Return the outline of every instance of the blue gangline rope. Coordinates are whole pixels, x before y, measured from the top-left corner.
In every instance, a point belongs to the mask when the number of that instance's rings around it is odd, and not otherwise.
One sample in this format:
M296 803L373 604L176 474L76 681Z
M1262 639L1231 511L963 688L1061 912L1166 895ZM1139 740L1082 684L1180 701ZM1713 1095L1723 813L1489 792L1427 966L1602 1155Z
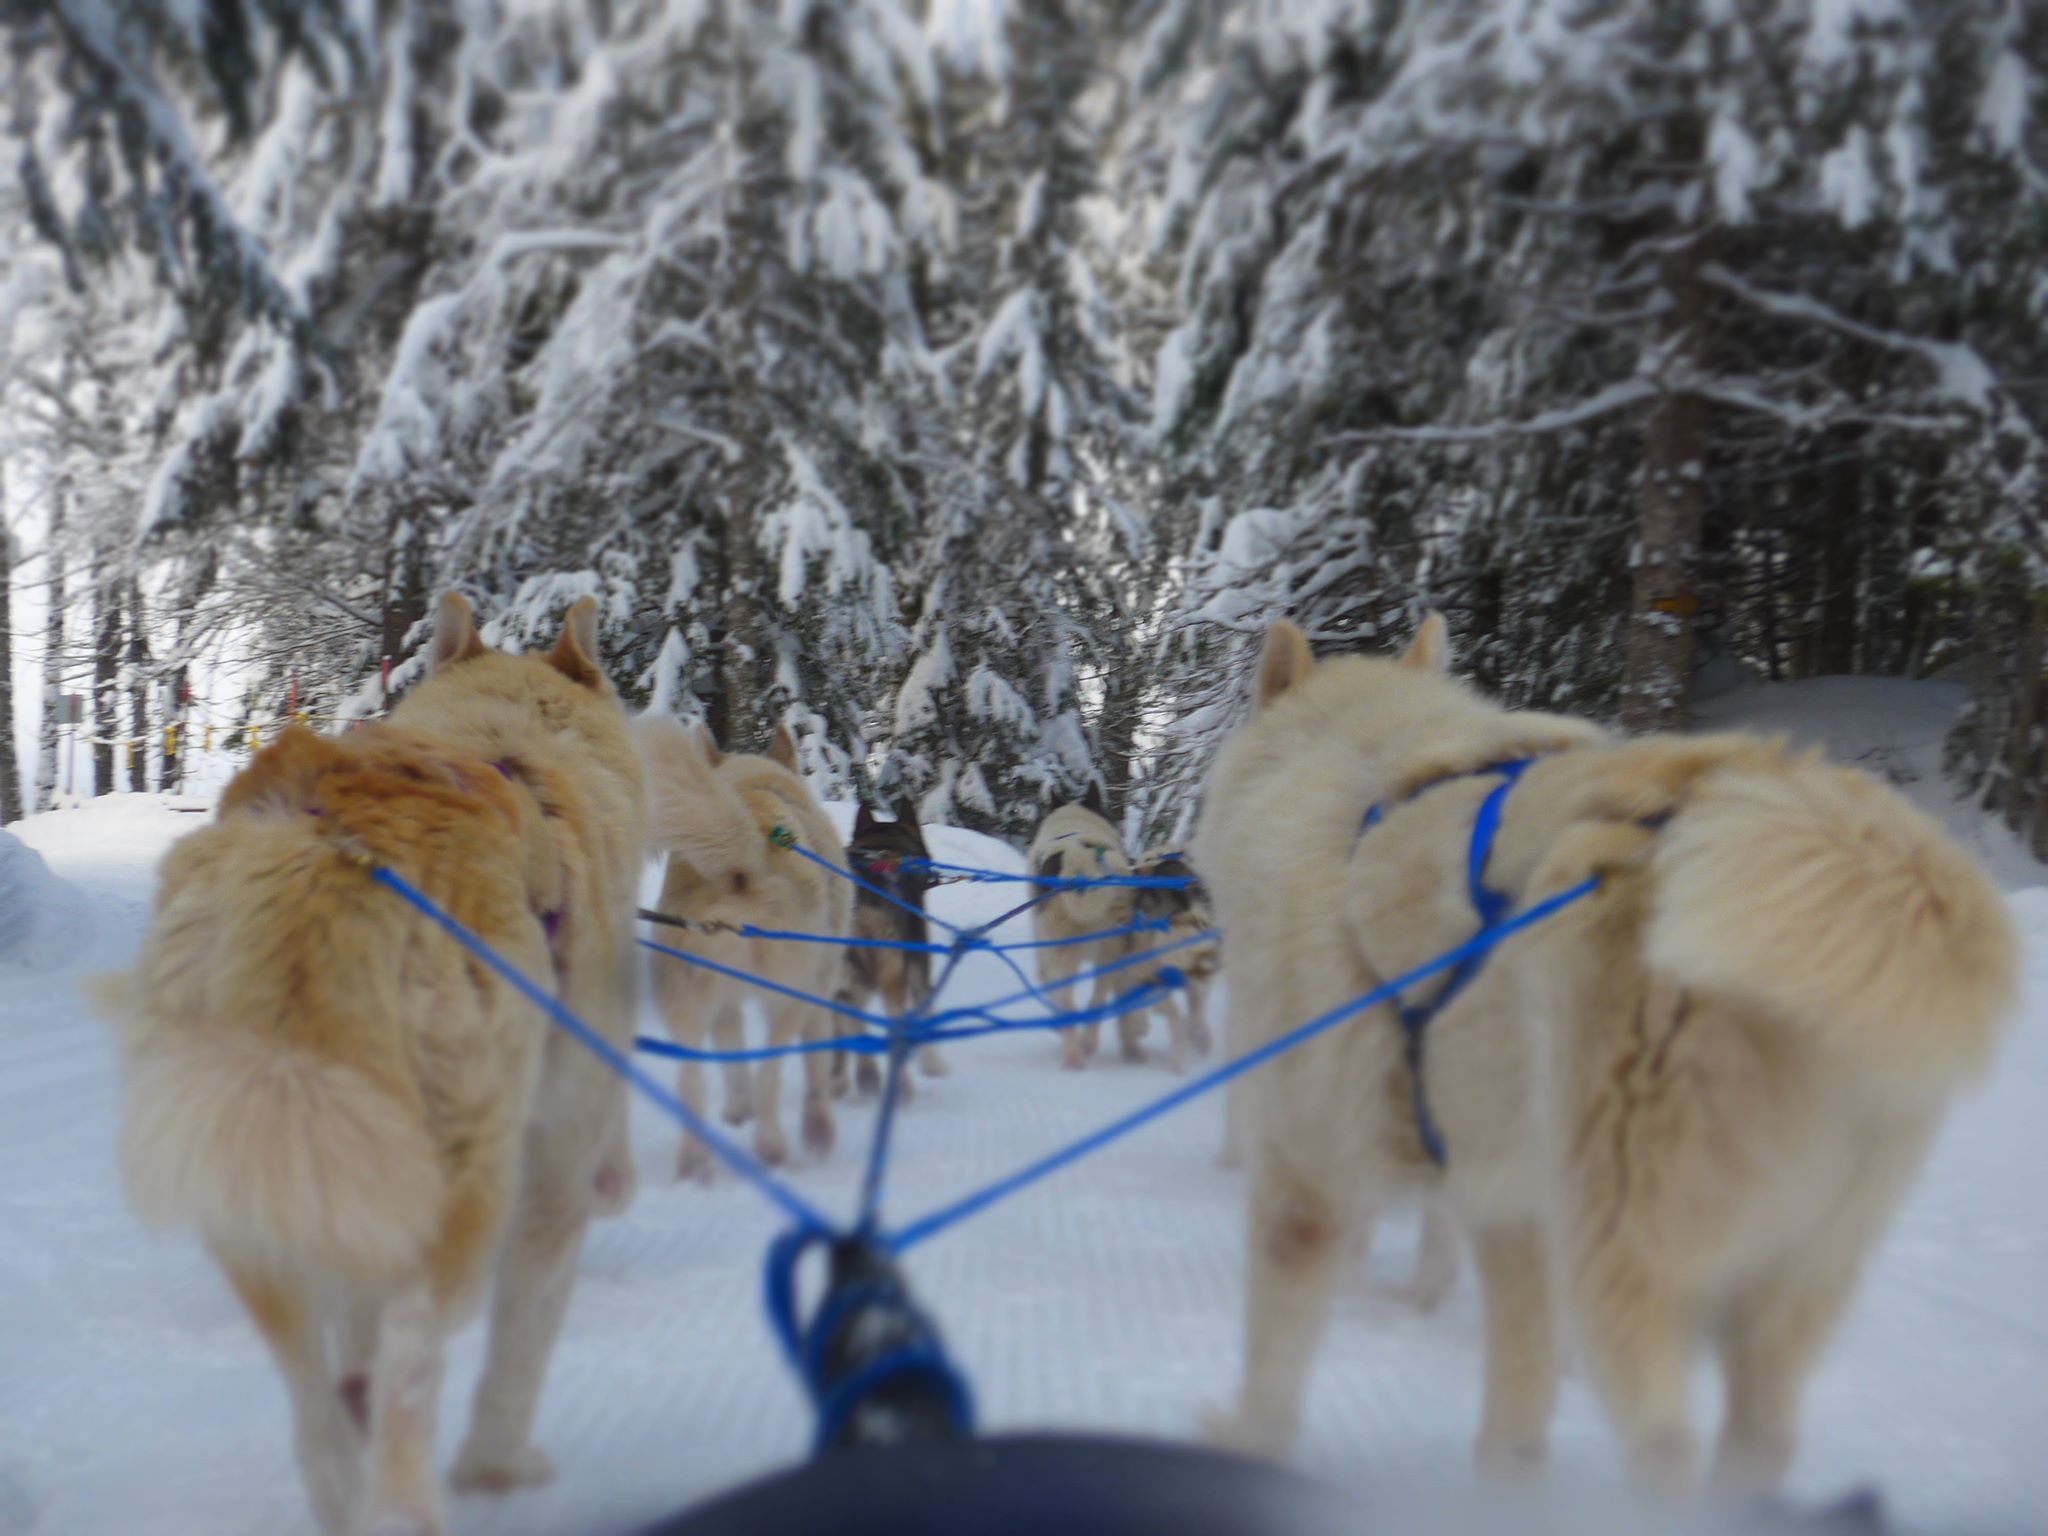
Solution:
M853 871L836 864L797 842L792 841L778 844L912 915L935 924L949 933L958 934L968 930L962 925L955 924L929 913L923 908L865 879Z
M905 859L903 868L927 872L957 875L969 883L1012 883L1039 886L1055 892L1107 887L1146 889L1184 889L1199 883L1194 878L1183 876L1110 875L1091 877L1044 877L998 871L971 866L921 859Z
M1481 930L1465 942L1172 1091L1149 1104L999 1180L900 1229L886 1240L891 1253L902 1253L1218 1087L1370 1008L1394 998L1403 990L1491 949L1505 938L1543 920L1597 890L1601 878L1595 874L1491 928Z
M633 1062L630 1055L612 1043L412 884L387 866L372 865L370 876L419 910L538 1008L552 1021L670 1117L701 1140L716 1157L796 1221L800 1230L823 1233L835 1230L830 1222L815 1208Z
M876 1125L870 1139L868 1162L864 1177L856 1231L871 1232L878 1219L885 1177L892 1145L901 1081L913 1050L922 1048L927 1042L912 1042L917 1025L928 1013L971 947L965 934L955 944L943 968L917 1009L891 1028L889 1052Z
M1216 940L1219 936L1219 930L1210 929L1142 951L1126 955L1105 964L1077 972L1057 984L1062 989L1075 988L1104 976L1135 967L1172 953ZM1010 994L975 1007L952 1010L934 1015L933 1023L949 1023L958 1018L991 1017L996 1010L1032 999L1033 992L1025 991Z
M1069 947L1117 937L1132 936L1143 933L1163 933L1170 930L1172 919L1163 918L1139 918L1120 926L1062 938L1040 939L988 944L989 949L1001 952L1018 952Z
M749 983L775 993L884 1030L891 1028L895 1021L884 1015L870 1013L834 999L796 989L710 959L642 938L638 942L642 947L712 972Z

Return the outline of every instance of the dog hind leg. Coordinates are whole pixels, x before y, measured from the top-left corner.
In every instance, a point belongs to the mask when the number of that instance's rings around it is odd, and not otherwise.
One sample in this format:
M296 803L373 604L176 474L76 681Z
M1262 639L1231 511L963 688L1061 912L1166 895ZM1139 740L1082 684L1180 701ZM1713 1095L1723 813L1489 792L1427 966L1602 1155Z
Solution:
M241 1265L217 1253L216 1257L263 1338L286 1381L293 1411L295 1452L311 1505L324 1536L355 1536L354 1516L360 1493L363 1445L339 1384L330 1373L311 1299L302 1289L278 1280L257 1268Z
M1681 1499L1692 1494L1698 1475L1698 1446L1688 1407L1688 1328L1684 1309L1668 1278L1647 1259L1621 1250L1574 1257L1572 1312L1592 1381L1622 1442L1632 1481L1649 1494ZM1487 1262L1484 1244L1475 1244L1483 1265Z
M549 1058L527 1142L516 1207L498 1257L485 1366L476 1389L470 1430L455 1466L452 1480L462 1490L498 1492L545 1483L554 1475L548 1457L530 1441L540 1390L561 1327L594 1200L594 1171L601 1155L603 1131L622 1087L605 1066L573 1042L558 1036L548 1042Z
M1208 981L1191 977L1185 989L1184 1006L1187 1015L1190 1045L1195 1059L1205 1058L1213 1051L1215 1044L1213 1034L1207 1015Z
M805 1086L801 1127L804 1146L819 1159L829 1155L837 1139L829 1081L831 1062L824 1053L814 1051L803 1057ZM791 1004L797 1015L800 1038L811 1043L823 1042L831 1026L829 1018L822 1009L806 1005Z
M371 1376L369 1443L370 1503L367 1528L370 1536L442 1536L444 1530L435 1478L434 1451L443 1364L441 1321L429 1286L424 1281L407 1287L388 1299L381 1310L375 1363Z
M757 1085L754 1064L743 1062L728 1062L724 1064L725 1093L722 1117L727 1124L736 1127L746 1124L757 1112L755 1089ZM721 1002L713 1018L713 1036L719 1050L730 1053L743 1050L745 1046L744 1004L736 999L728 999Z
M1806 1382L1849 1301L1869 1253L1881 1237L1904 1188L1924 1156L1933 1123L1898 1126L1856 1160L1852 1184L1822 1221L1804 1228L1786 1255L1737 1295L1719 1339L1726 1385L1724 1421L1712 1475L1716 1493L1737 1498L1776 1490L1796 1453L1800 1399Z
M1324 1188L1283 1165L1275 1152L1262 1146L1254 1172L1248 1226L1248 1271L1244 1373L1235 1416L1215 1426L1217 1438L1241 1450L1278 1455L1290 1445L1299 1427L1313 1358L1328 1324L1337 1276L1345 1249L1346 1203L1335 1199Z
M1485 1366L1482 1423L1476 1451L1483 1472L1507 1475L1544 1460L1558 1381L1557 1335L1544 1250L1539 1233L1533 1227L1493 1226L1475 1233L1474 1250L1482 1287L1485 1324Z

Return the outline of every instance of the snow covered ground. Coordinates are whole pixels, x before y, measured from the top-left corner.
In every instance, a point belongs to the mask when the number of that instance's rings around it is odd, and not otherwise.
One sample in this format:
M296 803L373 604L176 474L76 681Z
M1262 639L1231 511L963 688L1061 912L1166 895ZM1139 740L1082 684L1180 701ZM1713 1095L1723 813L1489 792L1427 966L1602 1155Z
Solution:
M141 932L155 859L199 818L156 797L117 797L12 828L83 896L65 916L55 965L0 968L0 1536L273 1536L310 1530L290 1457L282 1388L231 1297L192 1243L144 1236L122 1208L113 1167L116 1103L111 1042L80 1001L79 977L127 962ZM1816 1495L1875 1481L1907 1529L1989 1535L2040 1529L2048 1497L2048 1212L2048 889L2013 896L2030 944L2032 999L1992 1084L1955 1116L1813 1391L1796 1487ZM919 1250L910 1265L994 1427L1079 1426L1184 1436L1236 1373L1240 1177L1215 1168L1221 1107L1196 1105ZM758 1198L728 1177L709 1190L672 1183L673 1131L642 1106L635 1111L643 1193L628 1215L595 1229L542 1407L541 1434L562 1470L551 1490L453 1506L459 1536L604 1536L802 1456L807 1414L759 1314L759 1260L776 1224ZM1470 1275L1438 1316L1416 1317L1388 1293L1408 1269L1410 1233L1389 1236L1346 1299L1317 1374L1303 1461L1316 1472L1379 1491L1436 1472L1461 1481L1478 1399L1479 1323ZM1051 1038L1027 1034L955 1047L953 1076L923 1092L900 1127L889 1214L917 1215L1169 1087L1164 1067L1101 1062L1079 1077L1060 1072ZM1921 692L1849 698L1815 683L1723 700L1716 712L1824 735L1854 756L1894 735L1888 766L1917 774L1953 703ZM1562 1479L1611 1477L1612 1446L1582 1384L1568 1382L1556 1427ZM831 1211L849 1209L872 1110L844 1110L835 1158L794 1172L803 1191ZM446 1406L447 1444L461 1432L482 1346L475 1329L456 1343ZM1007 888L951 887L935 898L941 915L979 920L1016 899ZM1008 850L965 833L941 833L934 856L1015 867ZM955 983L964 998L1015 990L1007 972L978 956ZM2039 883L2040 868L1998 838L1986 850L2008 886ZM1926 804L1945 798L1925 774L1909 787Z

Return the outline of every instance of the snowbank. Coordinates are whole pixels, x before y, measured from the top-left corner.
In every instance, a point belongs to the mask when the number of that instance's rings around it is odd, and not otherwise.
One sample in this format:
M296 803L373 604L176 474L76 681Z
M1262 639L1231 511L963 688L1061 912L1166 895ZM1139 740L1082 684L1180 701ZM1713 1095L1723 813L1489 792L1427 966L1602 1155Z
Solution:
M36 971L52 969L75 955L79 936L88 921L88 904L81 891L51 873L42 856L10 832L0 831L0 966Z

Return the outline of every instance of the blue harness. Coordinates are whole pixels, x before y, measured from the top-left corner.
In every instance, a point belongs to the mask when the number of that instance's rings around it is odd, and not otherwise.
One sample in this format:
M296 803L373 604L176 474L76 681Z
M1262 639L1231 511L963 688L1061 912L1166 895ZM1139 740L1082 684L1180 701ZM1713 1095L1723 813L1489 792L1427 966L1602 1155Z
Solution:
M1428 1027L1478 973L1489 950L1479 950L1455 965L1433 1000L1415 1005L1396 1001L1397 1015L1403 1031L1404 1061L1410 1073L1413 1112L1419 1141L1432 1162L1441 1168L1447 1164L1447 1147L1429 1105L1425 1079L1425 1046ZM1534 759L1517 759L1495 764L1451 777L1498 776L1502 781L1483 800L1472 828L1467 857L1467 885L1470 901L1478 915L1482 932L1495 926L1510 914L1514 898L1487 885L1485 876L1508 794ZM1376 803L1365 814L1360 835L1380 824L1386 811ZM1447 780L1436 780L1414 792L1418 794Z

